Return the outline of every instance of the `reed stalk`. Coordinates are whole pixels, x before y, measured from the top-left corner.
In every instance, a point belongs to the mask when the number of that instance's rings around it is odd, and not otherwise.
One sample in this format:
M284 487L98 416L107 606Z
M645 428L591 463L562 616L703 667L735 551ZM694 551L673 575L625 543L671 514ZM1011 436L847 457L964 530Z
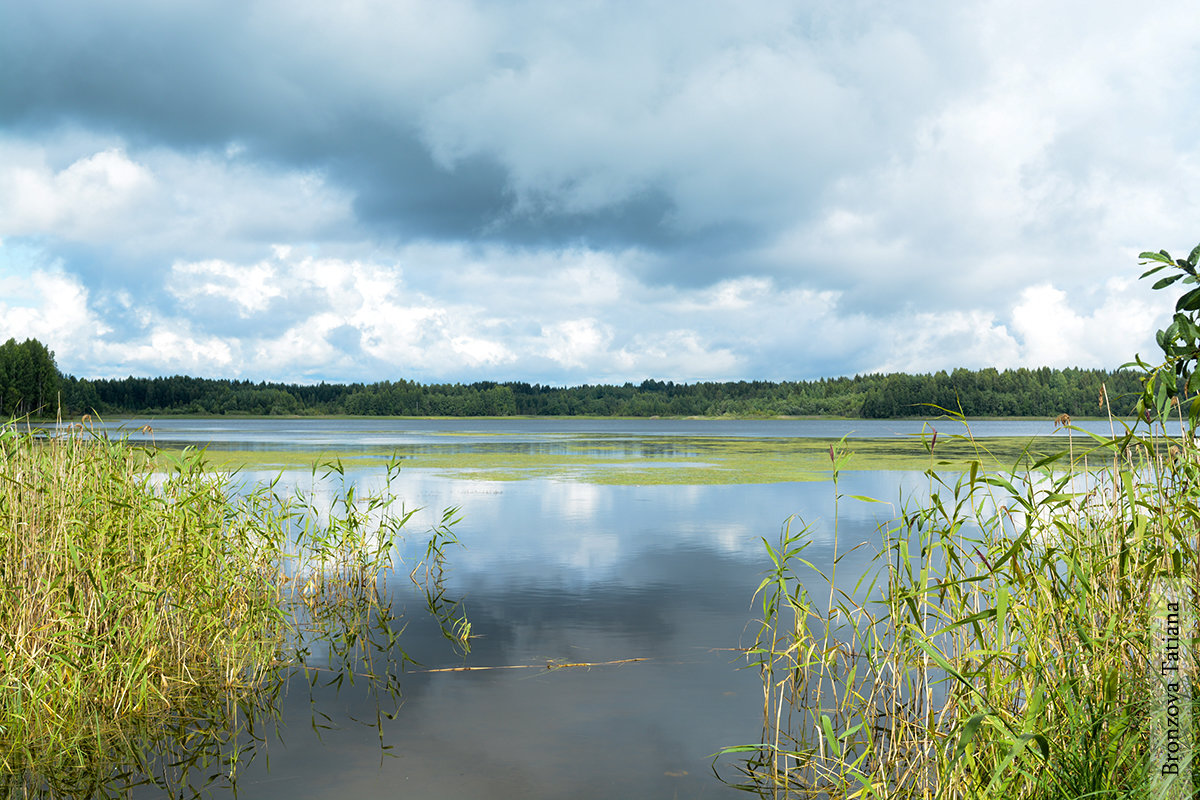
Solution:
M924 435L930 454L926 500L912 501L881 529L872 567L852 590L843 590L802 555L811 538L786 526L778 546L766 545L773 566L758 591L764 616L750 656L761 673L768 702L762 743L723 750L741 757L742 786L765 797L940 798L1192 797L1194 763L1170 758L1190 749L1195 731L1185 722L1172 752L1169 714L1194 719L1198 694L1195 678L1200 457L1192 437L1165 438L1160 427L1150 434L1125 433L1096 441L1086 452L1015 465L1007 472L987 472L982 457L962 473L940 472L936 458L936 435ZM1174 630L1181 651L1175 673L1162 668Z
M19 795L33 796L55 786L88 786L98 775L136 771L146 758L145 741L190 725L203 726L213 704L244 705L278 685L285 666L297 663L315 640L338 629L349 653L362 625L389 622L377 588L391 562L396 535L411 514L393 512L390 488L379 494L359 495L344 485L325 509L310 496L279 496L275 482L245 490L229 474L213 471L195 449L171 456L110 439L78 425L51 437L11 423L0 427L0 784Z

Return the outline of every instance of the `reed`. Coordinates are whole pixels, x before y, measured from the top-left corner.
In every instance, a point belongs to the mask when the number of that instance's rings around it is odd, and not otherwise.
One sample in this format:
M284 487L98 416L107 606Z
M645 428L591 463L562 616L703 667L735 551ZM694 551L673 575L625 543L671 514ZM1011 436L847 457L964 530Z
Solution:
M834 582L845 545L838 543L832 569L821 570L803 558L809 532L790 519L777 545L766 544L773 566L759 588L762 622L750 656L763 677L764 733L762 742L725 749L724 754L741 754L742 786L769 797L894 798L1042 798L1192 796L1189 754L1196 701L1194 631L1200 522L1200 455L1191 437L1165 438L1160 429L1151 436L1125 429L1085 450L991 472L979 468L983 458L962 472L939 472L936 434L924 436L930 459L926 500L912 502L881 528L872 569L851 589ZM834 449L834 484L847 453ZM982 450L967 432L956 438ZM1172 656L1179 672L1162 668Z
M451 507L444 510L440 523L433 527L423 560L416 565L410 573L410 580L423 591L428 612L437 621L444 638L454 644L455 648L465 656L471 652L472 625L463 608L464 603L462 598L455 599L448 596L446 587L447 567L447 547L462 545L454 531L454 525L460 520L458 507Z
M392 559L394 540L409 514L393 513L391 491L361 496L345 485L323 509L308 495L279 496L275 482L245 489L230 474L213 471L197 450L168 456L104 437L76 425L63 435L47 436L11 423L0 428L0 773L4 785L35 795L48 785L74 785L95 779L98 765L135 765L145 760L144 740L202 719L216 697L235 706L280 683L283 666L301 662L303 653L330 625L335 609L350 609L337 618L342 629L383 613L377 588Z
M879 532L873 563L852 589L836 583L837 564L845 555L836 526L833 566L823 572L802 556L811 539L790 519L776 547L764 541L773 565L758 590L763 612L755 644L748 651L764 682L763 740L722 750L741 756L742 787L769 797L881 798L1191 798L1200 784L1200 763L1191 758L1200 706L1196 672L1200 555L1200 250L1198 245L1187 258L1173 259L1166 251L1142 253L1147 276L1170 269L1153 287L1193 286L1178 299L1171 325L1157 335L1166 360L1158 367L1136 360L1143 375L1136 427L1113 421L1109 438L1088 434L1090 445L1038 458L1028 453L1007 470L989 469L995 458L966 431L951 439L979 454L959 471L940 458L935 430L921 435L929 459L925 497L910 499ZM838 475L849 454L830 448L838 503ZM1102 388L1099 405L1112 413ZM1072 430L1068 415L1055 422Z

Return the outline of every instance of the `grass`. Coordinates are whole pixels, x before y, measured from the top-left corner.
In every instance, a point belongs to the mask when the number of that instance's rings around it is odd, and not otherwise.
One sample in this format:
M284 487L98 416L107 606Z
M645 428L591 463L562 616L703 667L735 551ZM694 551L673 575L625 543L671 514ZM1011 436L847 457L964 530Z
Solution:
M271 483L245 493L234 491L233 476L212 470L196 450L167 455L144 450L76 428L50 439L11 424L0 427L0 784L14 795L81 791L112 775L136 773L144 763L144 741L179 728L190 742L217 706L247 704L280 681L281 669L303 657L316 638L350 625L348 614L379 616L378 581L391 562L394 540L408 516L394 511L390 491L364 497L345 485L327 507L300 495L280 497Z
M983 454L959 474L937 469L946 439L927 437L928 498L897 510L876 543L836 543L833 565L821 570L803 558L809 535L800 521L789 519L777 544L766 543L773 567L758 589L762 623L748 655L763 677L763 740L722 751L740 758L741 786L765 797L890 798L1101 798L1191 797L1194 764L1188 765L1197 708L1195 615L1200 534L1200 455L1192 439L1128 434L1001 470L989 469ZM874 568L852 587L836 574L849 549L875 546ZM854 463L843 447L828 451L836 493L839 471ZM956 449L976 447L968 435L953 439Z

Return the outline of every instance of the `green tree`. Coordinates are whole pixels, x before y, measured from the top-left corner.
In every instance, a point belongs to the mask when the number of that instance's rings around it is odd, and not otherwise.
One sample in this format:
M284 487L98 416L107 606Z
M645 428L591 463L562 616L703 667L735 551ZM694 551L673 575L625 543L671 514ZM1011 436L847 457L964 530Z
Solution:
M0 346L0 415L9 417L52 413L57 410L60 379L53 352L38 340L30 338L19 344L11 338Z

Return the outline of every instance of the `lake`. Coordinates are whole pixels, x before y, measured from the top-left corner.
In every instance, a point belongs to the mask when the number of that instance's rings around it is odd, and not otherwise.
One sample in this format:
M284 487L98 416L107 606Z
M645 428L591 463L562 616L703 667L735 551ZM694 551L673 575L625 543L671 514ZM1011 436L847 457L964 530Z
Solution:
M712 483L605 483L544 469L524 479L495 480L432 469L402 469L391 488L415 514L407 526L392 587L392 609L404 629L396 644L411 661L397 677L398 699L375 696L366 680L327 686L323 673L312 687L298 673L281 693L265 736L238 768L236 790L241 797L586 798L643 797L685 798L745 796L714 777L711 755L723 747L760 740L762 694L758 675L736 651L755 639L753 592L768 565L761 537L774 541L792 513L810 525L814 543L805 556L819 565L830 562L833 543L834 490L830 480ZM633 460L665 453L668 464L690 448L671 441L912 436L923 424L911 421L493 420L154 419L112 421L106 426L161 445L346 454L346 480L368 491L382 486L383 468L355 464L354 453L381 448L453 451L461 460L498 449L552 457L586 450ZM419 563L443 508L460 507L459 542L447 549L446 595L460 602L475 635L465 656L445 638L408 572ZM892 505L842 501L839 524L840 549L878 539L877 526L889 520L900 497L919 493L928 482L920 470L850 470L842 474L841 492L884 500ZM1051 422L979 421L971 425L977 437L1050 435ZM318 470L284 466L280 484L320 495L331 489ZM246 482L274 479L281 469L246 466L240 476ZM869 546L840 568L852 579L869 558ZM716 763L721 775L736 780L735 760L726 757ZM200 796L233 796L219 780ZM133 796L160 797L161 789L142 788ZM469 666L504 669L433 671ZM548 669L547 664L593 664Z

